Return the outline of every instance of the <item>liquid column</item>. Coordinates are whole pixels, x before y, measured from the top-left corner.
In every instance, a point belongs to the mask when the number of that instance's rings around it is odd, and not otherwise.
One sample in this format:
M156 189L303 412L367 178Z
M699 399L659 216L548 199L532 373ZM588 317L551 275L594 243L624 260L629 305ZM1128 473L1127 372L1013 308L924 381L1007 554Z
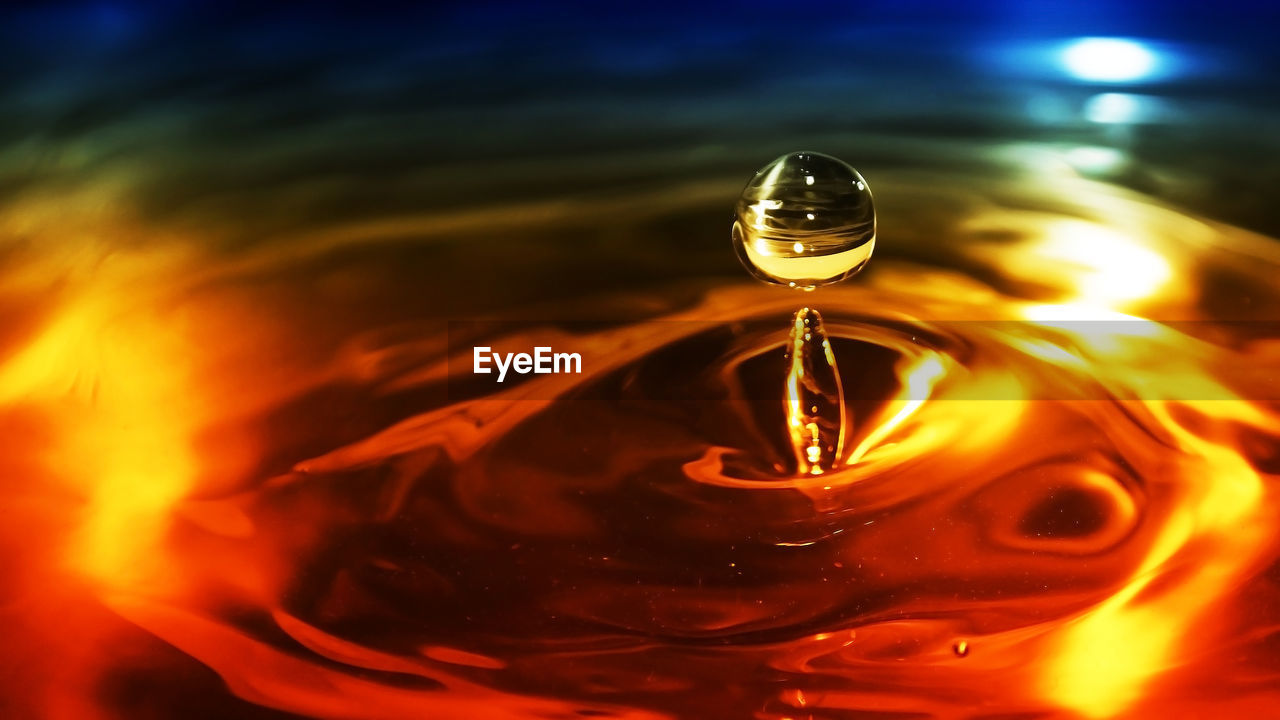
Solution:
M843 454L846 421L840 374L821 316L816 310L806 307L797 311L793 320L787 352L788 368L784 406L792 447L796 457L798 472L803 475L820 475L835 468Z

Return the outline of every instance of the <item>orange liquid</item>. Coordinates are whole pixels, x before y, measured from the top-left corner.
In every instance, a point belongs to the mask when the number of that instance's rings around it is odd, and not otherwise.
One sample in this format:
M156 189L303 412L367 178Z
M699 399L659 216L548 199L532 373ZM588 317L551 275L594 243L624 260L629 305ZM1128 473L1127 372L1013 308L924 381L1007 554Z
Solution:
M606 220L649 242L676 218L733 194L676 186L642 203L547 208L539 225L523 225L527 207L318 229L253 248L216 252L161 233L140 247L35 244L4 274L7 325L0 385L8 490L6 614L15 621L4 688L20 714L61 718L174 716L198 706L231 717L762 717L1124 717L1266 716L1280 709L1276 687L1277 417L1274 244L1076 179L986 183L936 204L938 186L887 173L876 179L887 234L864 278L805 297L822 309L842 375L849 422L842 465L829 474L796 474L783 413L786 329L798 294L750 284L723 245L672 264L661 285L609 289L628 268L588 273L630 241L589 258L542 253L533 236ZM529 376L494 390L462 372L476 344L522 350L542 343L584 354L582 375ZM148 233L148 225L121 217L91 226L115 238ZM527 270L506 283L481 282L500 256ZM1208 311L1246 294L1255 301L1228 322ZM451 328L446 320L479 316L532 319ZM459 239L499 237L517 227L519 241L495 247ZM1091 209L1093 221L1061 206L1064 195ZM60 217L46 226L51 240L74 219ZM577 284L553 283L558 267Z

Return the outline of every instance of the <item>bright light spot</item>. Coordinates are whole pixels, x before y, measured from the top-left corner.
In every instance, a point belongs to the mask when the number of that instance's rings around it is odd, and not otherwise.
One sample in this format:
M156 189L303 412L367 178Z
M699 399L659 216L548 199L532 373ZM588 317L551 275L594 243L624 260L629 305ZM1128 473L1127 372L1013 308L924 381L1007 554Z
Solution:
M813 185L816 179L812 176L805 176L805 179L806 185Z
M1091 97L1084 105L1084 116L1091 122L1107 124L1130 123L1140 120L1143 110L1142 105L1138 96L1122 93L1104 93Z
M1171 278L1172 271L1167 261L1158 253L1146 247L1139 241L1103 226L1076 220L1060 220L1049 225L1045 236L1037 249L1039 256L1054 263L1062 277L1073 279L1080 301L1105 306L1150 297Z
M793 251L798 254L804 252L804 246L801 242L796 242L793 246Z
M1113 172L1120 168L1125 162L1126 158L1124 153L1113 148L1093 146L1082 146L1071 149L1065 153L1065 158L1071 166L1082 172L1092 174L1103 174Z
M1041 304L1028 306L1022 311L1025 317L1042 325L1069 328L1073 323L1088 322L1111 322L1122 321L1130 324L1127 330L1131 332L1146 327L1139 317L1087 304L1057 303L1055 304Z
M1132 82L1147 78L1153 74L1158 63L1156 54L1140 42L1115 38L1083 38L1069 45L1063 52L1061 60L1066 70L1077 79L1098 82Z

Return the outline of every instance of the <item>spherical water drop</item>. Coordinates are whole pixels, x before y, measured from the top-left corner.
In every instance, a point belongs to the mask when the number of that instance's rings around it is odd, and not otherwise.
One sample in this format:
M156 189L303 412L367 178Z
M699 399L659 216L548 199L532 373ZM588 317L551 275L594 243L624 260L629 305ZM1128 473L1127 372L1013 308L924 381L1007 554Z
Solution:
M836 158L815 152L803 151L781 156L758 171L743 191L736 205L732 236L737 256L752 274L763 281L808 290L845 279L859 271L869 261L875 244L876 222L872 195L866 181L853 167Z

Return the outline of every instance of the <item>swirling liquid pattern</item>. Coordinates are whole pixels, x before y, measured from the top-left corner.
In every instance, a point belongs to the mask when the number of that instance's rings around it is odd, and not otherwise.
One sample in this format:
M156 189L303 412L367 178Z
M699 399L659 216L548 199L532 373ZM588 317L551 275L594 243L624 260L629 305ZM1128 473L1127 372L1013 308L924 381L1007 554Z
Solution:
M841 467L823 475L796 474L780 394L793 293L736 282L693 281L646 294L593 294L612 320L585 332L571 322L506 322L457 332L393 303L380 279L417 250L402 233L501 232L505 215L403 220L384 238L373 225L211 259L169 241L95 258L93 273L10 337L0 376L9 470L28 479L11 538L36 528L60 540L17 567L8 611L32 623L15 641L57 661L58 688L28 701L51 717L115 717L138 705L127 692L129 671L174 678L178 705L226 693L146 638L155 638L218 675L238 704L225 709L329 718L560 718L1129 717L1264 716L1278 708L1277 417L1274 277L1280 258L1274 242L1185 215L1149 199L1064 175L960 186L951 177L885 174L876 182L886 206L884 254L858 283L822 290L822 309L844 382L849 428ZM459 368L479 341L496 348L569 344L585 353L583 374L536 376L496 393L474 391ZM603 209L573 208L542 218L552 231L601 213L640 231L733 191L730 178ZM65 574L76 577L124 627L34 590ZM11 317L40 278L35 262L5 283ZM1213 310L1234 295L1254 299L1229 322L1214 322ZM50 642L43 624L75 629L75 653ZM333 252L352 253L339 275L320 269ZM573 314L552 302L541 317Z
M323 4L110 2L13 3L0 20L7 67L0 86L0 717L6 720L494 720L534 718L1122 720L1280 717L1280 290L1280 242L1203 216L1275 233L1275 12L1179 3L958 4L928 11L897 2L727 12L717 5L614 4L422 3L348 14ZM856 278L806 295L746 278L724 237L745 173L781 151L813 146L854 162L875 192L875 211L820 224L826 200L764 217L766 195L739 206L740 231L760 230L775 281L818 286L875 256ZM838 376L795 389L813 411L786 396L788 320L802 303L821 310ZM468 371L473 346L520 353L540 345L583 354L582 374L514 376L499 386ZM1094 34L1147 34L1118 44L1159 65L1121 85L1115 56L1060 66L1055 49L1099 47ZM822 473L794 453L789 428L808 432ZM830 247L830 230L858 247Z

